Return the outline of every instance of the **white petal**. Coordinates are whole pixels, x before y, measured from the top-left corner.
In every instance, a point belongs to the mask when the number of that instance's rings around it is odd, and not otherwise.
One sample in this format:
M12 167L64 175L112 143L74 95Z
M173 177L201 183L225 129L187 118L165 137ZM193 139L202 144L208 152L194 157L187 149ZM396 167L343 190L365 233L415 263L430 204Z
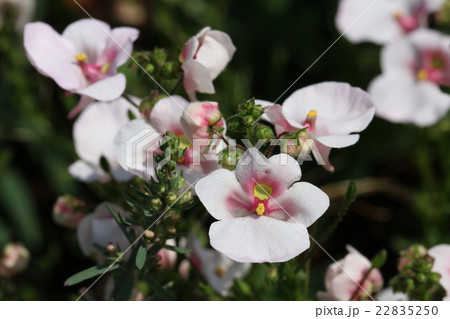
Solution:
M294 92L283 104L283 112L287 120L292 126L301 127L306 120L308 112L316 109L317 115L314 132L315 137L331 135L346 135L355 132L359 132L365 129L373 118L375 112L375 108L372 103L368 94L364 91L358 88L352 87L346 83L332 82L324 82L303 88Z
M245 216L249 214L249 212L242 208L252 202L244 193L233 172L225 169L221 169L215 171L198 181L195 187L196 193L200 200L211 215L217 220L233 218L239 216Z
M223 253L233 260L240 262L252 262L256 263L267 262L283 262L293 258L310 247L309 237L306 228L302 225L286 222L263 216L259 217L250 216L240 218L226 219L216 222L211 225L209 233L211 245L217 250Z
M133 50L133 45L134 41L138 38L139 32L137 29L128 27L121 27L112 29L112 40L110 37L107 47L109 50L113 49L118 52L114 62L114 68L120 67L128 61Z
M205 66L198 62L191 59L186 61L182 64L182 68L184 72L184 87L191 101L195 101L196 99L195 92L210 94L214 94L215 90L212 82L213 80Z
M102 101L111 101L117 99L124 93L126 85L126 78L124 74L120 73L106 78L77 91L75 92L81 95L85 95L97 100Z
M119 168L114 151L114 147L113 143L114 137L121 127L129 121L128 114L129 111L137 115L137 111L132 107L130 103L123 98L110 103L100 102L90 104L76 120L73 127L73 133L75 148L77 153L80 158L93 165L99 167L100 165L100 159L103 155L107 160L112 170Z
M159 147L159 143L161 138L161 134L155 130L152 126L142 119L137 119L127 123L123 126L120 129L114 138L114 152L118 162L123 169L146 180L153 176L155 164L153 161L153 154Z
M150 114L150 118L149 122L151 126L155 128L158 132L165 133L168 131L172 131L177 135L184 135L183 130L180 123L183 112L185 107L190 103L180 96L172 95L172 96L163 98L158 101L155 105Z
M394 16L395 12L402 9L403 4L398 1L380 1L376 2L372 0L341 0L339 4L338 11L336 15L336 25L338 30L341 34L345 32L345 36L352 42L357 43L367 41L373 42L379 44L383 44L397 40L403 35L403 31L401 27L397 22Z
M89 63L95 63L100 60L103 53L110 38L111 30L109 25L99 20L89 19L81 19L67 26L62 35L73 43L75 51L75 54L87 54Z
M318 141L324 145L335 148L338 148L350 146L355 144L359 139L359 134L352 134L348 135L335 135L316 137L317 141Z
M69 168L69 172L71 176L78 180L83 182L88 183L92 182L96 180L108 179L107 174L99 167L85 162L80 160L79 160L71 164Z
M72 43L60 35L47 24L39 22L29 23L25 26L24 35L24 46L28 57L30 61L38 70L42 74L50 77L62 88L69 91L84 87L87 83L81 69L77 64L75 57L75 51Z
M296 210L288 221L295 223L299 223L307 227L314 223L317 219L323 215L328 208L330 203L329 198L324 192L317 187L309 183L303 182L299 182L292 185L286 193L276 202L283 208L285 201L295 200Z
M395 74L382 75L374 79L369 87L369 91L377 109L377 115L392 122L399 123L412 123L421 126L428 126L437 122L446 114L450 107L450 96L440 91L439 87L433 83L425 82L418 82L413 78Z
M235 172L237 179L242 186L246 193L252 196L253 194L255 184L265 184L272 188L272 197L276 198L282 194L289 186L301 179L301 170L297 161L287 154L278 154L268 159L255 148L249 148L242 156L238 162Z
M203 41L196 55L195 60L201 64L207 69L212 80L214 80L225 68L231 58L226 48L216 39L210 36L210 31L203 37ZM232 46L231 40L229 41Z

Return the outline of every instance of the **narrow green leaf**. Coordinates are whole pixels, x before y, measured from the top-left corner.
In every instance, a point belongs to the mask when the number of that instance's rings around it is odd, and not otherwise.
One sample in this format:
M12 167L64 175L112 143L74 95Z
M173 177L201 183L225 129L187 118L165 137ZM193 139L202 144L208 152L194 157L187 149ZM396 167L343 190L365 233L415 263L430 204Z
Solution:
M379 268L383 266L387 258L387 251L384 249L381 250L381 251L376 254L373 258L371 262L373 268Z
M144 245L140 245L140 246L138 249L136 257L136 267L140 270L142 269L146 261L147 250L145 246Z
M113 271L119 268L119 264L116 264L111 267L109 266L95 266L84 270L71 276L65 281L64 286L70 286L74 285L91 278L95 277L104 273Z
M355 199L357 194L357 189L355 184L352 180L349 184L348 189L347 187L346 198L347 204L348 204L352 203Z
M149 277L148 277L144 279L149 285L156 295L157 295L163 300L172 300L171 296L168 293L164 288L164 287L160 285L160 284Z
M174 251L181 254L187 254L191 252L191 250L189 249L179 247L175 246L164 245L164 248Z

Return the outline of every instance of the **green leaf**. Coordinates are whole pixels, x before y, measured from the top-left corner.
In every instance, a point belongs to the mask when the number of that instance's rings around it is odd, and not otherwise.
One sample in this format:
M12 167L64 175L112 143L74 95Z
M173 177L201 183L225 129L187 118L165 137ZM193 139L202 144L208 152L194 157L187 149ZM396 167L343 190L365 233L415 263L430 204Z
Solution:
M84 270L71 276L65 281L64 286L71 286L79 283L86 280L103 274L109 272L113 271L119 268L119 264L116 264L111 267L109 266L95 266Z
M357 189L355 184L352 180L349 184L348 189L347 187L346 198L347 204L348 204L352 203L355 199L357 194Z
M121 215L117 213L107 204L106 205L106 206L111 214L112 215L122 231L127 238L130 243L134 242L135 239L134 236L132 236L131 232L128 232L125 226L126 221L125 220Z
M100 161L100 165L104 172L109 173L111 172L110 166L107 159L105 158L107 157L101 156Z
M191 252L191 250L189 249L184 248L175 246L164 245L164 248L174 251L181 254L187 254Z
M164 288L164 287L160 285L160 284L149 277L148 277L144 279L149 285L156 295L160 297L163 300L172 300L171 296L168 293Z
M376 254L373 258L371 262L373 268L379 268L383 266L387 258L387 251L384 249L381 250L381 251Z
M140 245L140 246L138 249L136 257L136 267L140 270L142 269L146 261L147 250L145 246L144 245Z

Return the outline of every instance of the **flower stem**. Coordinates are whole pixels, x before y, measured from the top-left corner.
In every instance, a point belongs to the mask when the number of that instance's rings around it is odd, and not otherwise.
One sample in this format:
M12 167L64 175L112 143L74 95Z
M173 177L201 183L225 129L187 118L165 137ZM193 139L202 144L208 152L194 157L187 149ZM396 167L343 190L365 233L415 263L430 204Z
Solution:
M271 153L272 152L275 145L276 144L271 144L265 154L266 157L269 157ZM277 140L281 138L283 136L291 133L292 132L285 131L281 133L275 138Z
M352 295L349 301L351 301L355 299L363 286L365 282L368 278L370 274L373 269L373 266L371 266L367 272L365 274L357 287L355 291Z
M170 91L169 95L171 95L175 94L182 82L183 78L183 74L181 75L180 76L172 90Z
M124 93L124 94L121 96L131 104L137 108L139 108L139 105L134 102L130 97L130 96Z

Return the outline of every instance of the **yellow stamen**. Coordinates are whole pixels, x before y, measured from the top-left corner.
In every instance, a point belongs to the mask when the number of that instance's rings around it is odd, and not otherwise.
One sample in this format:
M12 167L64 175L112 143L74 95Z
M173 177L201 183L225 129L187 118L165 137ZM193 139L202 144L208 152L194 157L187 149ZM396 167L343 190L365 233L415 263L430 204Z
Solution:
M265 207L263 203L259 203L256 209L255 210L255 211L257 214L259 216L263 215L265 211Z
M83 62L87 60L87 55L83 53L81 54L79 54L75 55L76 60L80 62Z
M416 75L417 79L420 81L422 81L427 80L428 76L428 74L426 70L422 69L423 70L418 71Z
M219 277L223 277L226 273L226 272L223 268L219 267L216 267L214 271L215 271L215 274Z
M316 110L312 110L308 112L307 117L309 119L313 119L317 117L318 113Z
M272 194L272 188L267 185L263 184L258 184L254 186L254 192L253 190L254 196L254 197L259 199L260 200L264 200L269 199L271 194Z
M393 13L394 18L398 19L402 17L403 15L402 11L398 10L395 10Z

